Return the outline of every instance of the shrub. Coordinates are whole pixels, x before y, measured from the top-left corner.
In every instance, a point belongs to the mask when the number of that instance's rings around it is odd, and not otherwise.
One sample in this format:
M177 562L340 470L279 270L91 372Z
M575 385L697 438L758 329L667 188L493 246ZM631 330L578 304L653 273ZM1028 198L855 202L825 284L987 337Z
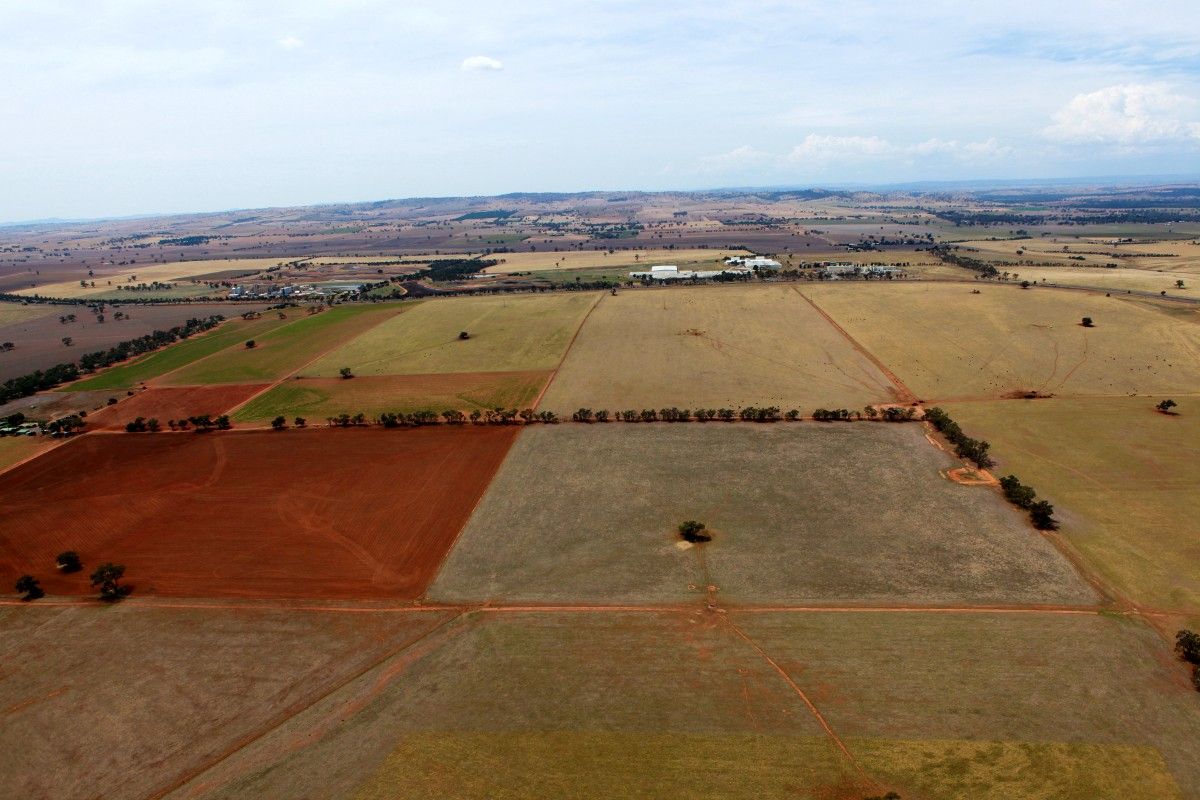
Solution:
M44 596L44 592L41 588L38 580L32 576L28 575L23 575L15 582L15 591L24 595L23 600L28 601L34 600Z

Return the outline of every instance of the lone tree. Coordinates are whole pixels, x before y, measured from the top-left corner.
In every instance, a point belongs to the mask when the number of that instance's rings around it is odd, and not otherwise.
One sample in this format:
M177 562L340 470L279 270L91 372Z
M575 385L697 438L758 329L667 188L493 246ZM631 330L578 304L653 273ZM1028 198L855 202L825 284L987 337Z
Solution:
M56 558L56 567L61 571L65 573L73 573L82 570L82 563L78 554L74 551L66 551L59 554Z
M458 335L458 339L462 340L466 340L470 338L469 332L464 330L465 331L461 331Z
M68 336L66 337L62 337L61 341L63 345L69 347L73 345L73 338Z
M44 596L44 592L41 588L37 579L29 575L23 575L16 581L15 590L24 595L23 600L28 601L34 600Z
M117 600L128 595L131 591L131 587L119 585L119 581L125 573L125 565L108 562L100 565L92 574L90 578L92 587L99 587L101 599L109 601Z
M349 379L354 377L352 371L350 367L343 367L339 369L339 373L342 379Z
M1159 412L1166 414L1172 414L1176 413L1171 410L1177 406L1177 403L1172 399L1165 399L1157 404L1155 407Z
M286 419L284 416L281 415L276 417L271 421L271 425L274 430L281 430L285 429L287 424Z
M1093 321L1091 317L1086 317L1086 316L1082 318L1081 323L1083 327L1094 327Z
M248 349L252 349L256 347L256 341L252 339L245 342L245 347Z
M707 531L704 523L694 520L689 520L682 523L678 526L678 530L681 537L686 541L692 543L701 543L711 541L712 537Z

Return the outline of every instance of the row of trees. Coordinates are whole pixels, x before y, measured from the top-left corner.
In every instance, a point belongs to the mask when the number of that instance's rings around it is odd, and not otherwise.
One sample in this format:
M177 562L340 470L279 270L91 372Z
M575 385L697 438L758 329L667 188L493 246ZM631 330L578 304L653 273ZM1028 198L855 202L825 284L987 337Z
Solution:
M196 432L206 432L214 429L223 430L228 430L232 428L232 424L227 414L214 417L208 413L177 420L169 419L167 425L171 431L186 431L193 428ZM139 416L125 425L125 431L132 433L155 433L161 431L162 427L160 421L156 418L146 418Z
M961 458L965 458L975 463L979 468L985 469L995 464L989 455L990 444L986 441L974 439L965 435L958 424L952 420L946 412L938 407L925 409L924 417L955 446L957 455Z
M1040 530L1055 530L1059 525L1053 517L1054 511L1052 504L1045 500L1037 500L1035 490L1028 486L1021 484L1017 477L1012 474L1001 478L999 482L1005 498L1018 507L1027 510L1034 526Z
M122 342L107 350L83 354L77 362L62 363L44 370L36 370L31 373L6 380L0 387L0 405L77 379L83 374L156 349L212 328L225 318L220 315L214 315L203 319L191 319L182 325L164 331L158 330L135 339Z
M90 585L94 588L98 588L101 600L112 601L118 600L131 593L131 587L120 584L126 570L124 565L107 562L98 566L90 576ZM31 575L22 575L15 583L15 591L23 596L21 600L30 601L38 599L46 595L38 579ZM84 566L77 552L66 551L56 556L55 567L60 571L67 574L80 571Z
M389 428L426 426L439 424L467 425L558 424L561 420L555 412L544 411L495 408L467 413L458 410L399 412L384 412L372 418L361 412L352 414L347 412L324 418L329 427L362 427L374 424ZM777 406L747 406L740 409L681 409L677 407L653 409L611 411L604 409L581 408L572 414L571 422L591 424L617 421L627 423L737 421L771 422L802 420L801 411L794 409L784 412ZM813 420L826 421L874 420L892 422L912 421L918 418L915 408L891 407L880 409L869 406L862 411L816 409L813 413ZM288 418L280 415L271 420L272 429L283 430L289 428ZM307 427L307 419L297 416L291 426L301 428Z

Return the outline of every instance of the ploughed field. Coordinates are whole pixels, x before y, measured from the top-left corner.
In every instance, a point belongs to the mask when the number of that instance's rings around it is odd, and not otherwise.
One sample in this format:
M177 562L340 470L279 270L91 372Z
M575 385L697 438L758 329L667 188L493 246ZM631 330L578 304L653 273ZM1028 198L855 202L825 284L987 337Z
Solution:
M386 436L371 431L267 431L220 434L95 435L72 441L7 474L0 484L0 501L7 519L0 535L0 581L9 585L26 572L40 577L47 592L55 594L90 594L86 570L72 575L57 574L52 565L58 552L77 550L87 567L107 560L127 565L127 577L139 596L322 598L419 598L516 434L513 429L490 428L468 432L429 428Z

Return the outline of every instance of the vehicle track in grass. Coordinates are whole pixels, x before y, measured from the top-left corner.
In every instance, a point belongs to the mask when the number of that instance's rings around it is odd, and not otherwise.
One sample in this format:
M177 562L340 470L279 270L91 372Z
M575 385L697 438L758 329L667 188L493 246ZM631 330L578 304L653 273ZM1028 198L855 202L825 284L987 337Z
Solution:
M563 352L558 362L550 376L534 400L531 407L535 410L539 409L543 398L555 380L572 349L581 331L594 311L603 299L604 293L599 293L596 300L584 315Z

